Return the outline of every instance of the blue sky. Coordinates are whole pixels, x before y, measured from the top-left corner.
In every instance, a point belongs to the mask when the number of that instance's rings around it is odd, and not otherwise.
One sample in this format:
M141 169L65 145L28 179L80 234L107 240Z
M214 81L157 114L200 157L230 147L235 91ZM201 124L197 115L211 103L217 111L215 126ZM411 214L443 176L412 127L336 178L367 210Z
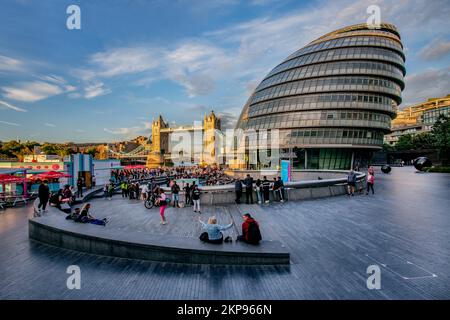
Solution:
M60 0L1 0L0 8L0 141L14 139L58 142L117 141L150 134L151 120L160 114L172 124L186 124L201 119L210 109L222 116L225 125L232 126L250 93L268 72L292 52L325 33L347 25L365 22L367 18L366 8L372 4L380 5L382 21L393 23L400 29L407 58L407 74L403 106L434 96L450 94L450 6L447 0L415 1L410 0L374 1L222 0L122 0L72 1ZM66 9L71 3L81 7L81 30L67 30L66 25Z

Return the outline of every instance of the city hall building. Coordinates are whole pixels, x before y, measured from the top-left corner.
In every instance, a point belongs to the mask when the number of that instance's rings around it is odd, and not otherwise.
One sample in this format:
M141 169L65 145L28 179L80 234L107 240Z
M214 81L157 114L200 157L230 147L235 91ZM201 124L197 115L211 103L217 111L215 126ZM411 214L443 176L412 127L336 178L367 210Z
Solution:
M368 164L374 151L381 149L384 135L390 131L391 120L395 118L398 105L402 102L401 93L404 88L405 60L400 35L394 25L382 24L380 29L371 29L364 23L343 28L324 35L293 53L271 71L257 87L244 106L236 127L240 129L266 130L279 129L279 154L283 157L291 160L293 168L305 169L348 169L357 165L363 166Z

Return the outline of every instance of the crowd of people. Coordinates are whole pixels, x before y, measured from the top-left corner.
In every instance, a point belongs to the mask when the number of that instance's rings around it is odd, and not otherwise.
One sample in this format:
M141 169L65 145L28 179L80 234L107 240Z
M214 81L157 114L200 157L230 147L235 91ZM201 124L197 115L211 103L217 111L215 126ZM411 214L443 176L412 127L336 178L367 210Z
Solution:
M274 201L283 202L286 200L284 185L284 183L281 178L282 177L275 178L271 181L265 176L261 179L254 180L248 173L246 178L242 180L235 180L235 196L236 194L235 202L240 205L244 189L245 191L246 204L254 204L253 193L255 193L257 198L257 203L259 204L266 203L264 204L270 203L270 195L272 192L272 197Z
M231 183L235 180L224 173L224 170L217 166L193 166L171 167L164 166L157 168L122 169L112 170L112 180L116 183L120 183L124 181L137 180L146 180L159 177L166 177L171 180L190 179L196 179L200 181L202 185L223 185Z

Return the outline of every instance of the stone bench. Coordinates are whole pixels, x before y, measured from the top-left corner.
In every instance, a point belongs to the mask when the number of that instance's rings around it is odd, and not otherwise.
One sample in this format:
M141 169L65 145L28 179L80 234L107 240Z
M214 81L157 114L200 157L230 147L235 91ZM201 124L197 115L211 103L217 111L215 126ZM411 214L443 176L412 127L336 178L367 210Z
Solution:
M47 244L67 249L100 255L124 258L179 263L206 264L255 265L274 265L290 263L290 255L287 249L278 241L263 241L258 245L252 245L241 242L226 243L219 245L204 243L197 239L159 235L155 235L139 232L128 232L101 226L77 223L70 220L65 220L65 215L56 209L43 216L29 220L29 238Z

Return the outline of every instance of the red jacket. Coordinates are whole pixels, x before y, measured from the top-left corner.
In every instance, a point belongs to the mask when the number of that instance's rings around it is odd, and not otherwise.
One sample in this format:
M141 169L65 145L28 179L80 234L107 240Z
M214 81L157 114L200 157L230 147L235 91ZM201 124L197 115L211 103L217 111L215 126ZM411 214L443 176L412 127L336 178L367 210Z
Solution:
M255 222L258 227L260 227L259 226L258 222L251 218L249 218L243 222L242 227L242 233L244 237L245 240L249 241L251 239L248 239L248 232L250 224L250 223Z

